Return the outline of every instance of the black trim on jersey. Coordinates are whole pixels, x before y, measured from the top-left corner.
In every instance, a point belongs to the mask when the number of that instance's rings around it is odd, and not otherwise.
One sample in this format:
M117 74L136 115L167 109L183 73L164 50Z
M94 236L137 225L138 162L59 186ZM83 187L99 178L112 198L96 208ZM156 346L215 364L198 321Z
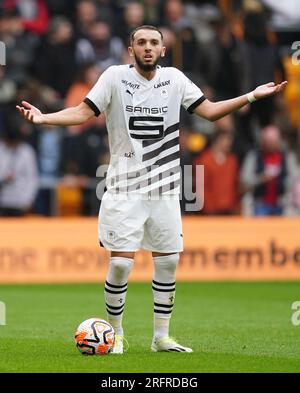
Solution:
M91 108L94 112L96 117L98 117L101 113L97 106L88 98L87 97L82 101Z
M180 125L179 121L178 123L174 124L167 128L164 132L164 137L165 137L170 134L178 130ZM159 142L156 140L149 140L151 141L146 140L144 141L143 142L143 148L147 147L153 144ZM163 141L163 138L161 138L161 141Z
M166 142L158 148L147 153L143 155L142 160L143 162L151 159L157 156L164 151L169 149L174 146L179 145L179 137L177 137L175 138L170 140Z
M193 114L193 111L201 104L207 99L205 98L207 97L203 96L200 98L187 108L187 112L191 114Z
M165 164L173 161L180 158L180 154L179 150L175 152L160 159L156 161L153 165L161 166Z
M105 247L101 241L99 239L99 243L100 247L106 248Z

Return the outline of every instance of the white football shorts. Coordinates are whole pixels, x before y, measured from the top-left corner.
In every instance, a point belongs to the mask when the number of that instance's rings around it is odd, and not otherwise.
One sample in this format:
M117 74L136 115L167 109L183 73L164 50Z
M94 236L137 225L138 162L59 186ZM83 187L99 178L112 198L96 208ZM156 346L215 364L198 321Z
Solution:
M178 196L165 198L161 198L156 200L136 198L124 198L124 200L117 199L107 191L103 196L99 212L98 231L99 240L101 245L108 250L119 252L134 252L140 249L156 252L165 253L175 253L183 251L183 241L180 205Z

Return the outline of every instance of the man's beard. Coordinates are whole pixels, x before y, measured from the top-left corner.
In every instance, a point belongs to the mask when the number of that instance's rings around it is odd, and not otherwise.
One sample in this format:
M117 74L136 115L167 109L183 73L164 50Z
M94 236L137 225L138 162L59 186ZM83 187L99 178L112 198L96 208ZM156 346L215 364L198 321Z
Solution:
M159 60L159 58L152 64L146 64L141 61L136 55L135 57L135 61L141 70L142 70L146 72L154 71L156 68L158 64Z

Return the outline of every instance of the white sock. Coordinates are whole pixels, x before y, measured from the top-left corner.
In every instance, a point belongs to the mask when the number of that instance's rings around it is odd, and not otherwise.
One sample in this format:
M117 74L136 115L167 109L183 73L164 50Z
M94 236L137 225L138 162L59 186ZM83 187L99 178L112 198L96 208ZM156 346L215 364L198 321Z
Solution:
M105 301L106 305L108 322L112 325L117 335L123 335L122 321L126 297L127 289L128 277L133 265L133 259L126 258L120 257L111 257L108 271L105 284Z
M175 297L176 275L176 269L179 259L179 253L168 255L165 256L154 257L154 278L152 282L153 295L154 299L154 337L157 339L169 336L169 326L173 308Z

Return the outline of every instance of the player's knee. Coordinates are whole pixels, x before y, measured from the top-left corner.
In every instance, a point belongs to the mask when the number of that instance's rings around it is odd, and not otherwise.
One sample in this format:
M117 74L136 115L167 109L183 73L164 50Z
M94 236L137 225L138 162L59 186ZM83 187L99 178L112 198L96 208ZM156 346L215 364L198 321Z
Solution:
M113 268L116 274L121 274L125 272L130 272L132 268L133 264L133 259L124 257L111 257L110 262L111 267Z
M154 261L155 265L161 265L159 266L165 269L163 270L175 270L179 262L180 256L180 254L178 253L175 253L171 254L154 257Z
M170 264L174 270L176 269L180 259L180 254L178 253L174 253L176 254L172 254L168 257L170 257Z

